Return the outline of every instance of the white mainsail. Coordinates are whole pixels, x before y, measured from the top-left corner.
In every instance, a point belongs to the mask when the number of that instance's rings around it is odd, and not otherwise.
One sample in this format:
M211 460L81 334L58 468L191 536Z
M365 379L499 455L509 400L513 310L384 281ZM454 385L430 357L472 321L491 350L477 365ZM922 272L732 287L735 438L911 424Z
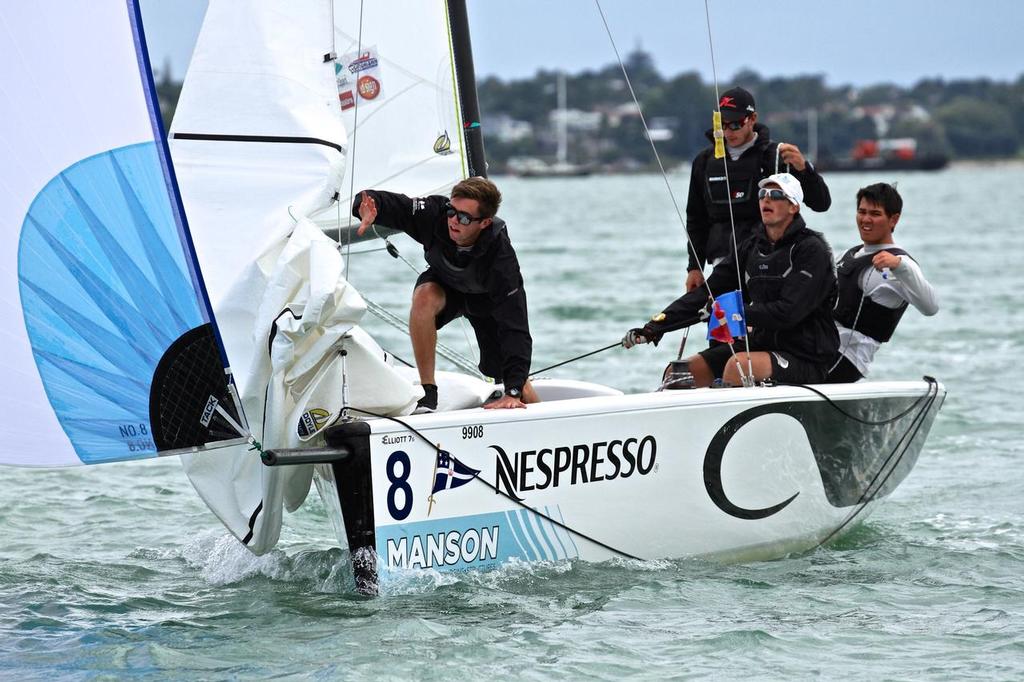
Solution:
M340 189L340 221L337 212L320 214L316 221L326 228L347 225L352 193L367 188L401 192L413 196L447 193L451 186L468 175L468 168L447 3L439 1L407 0L383 3L364 3L353 0L336 0L334 7L335 41L338 57L336 70L344 123L353 148L347 159L345 178Z

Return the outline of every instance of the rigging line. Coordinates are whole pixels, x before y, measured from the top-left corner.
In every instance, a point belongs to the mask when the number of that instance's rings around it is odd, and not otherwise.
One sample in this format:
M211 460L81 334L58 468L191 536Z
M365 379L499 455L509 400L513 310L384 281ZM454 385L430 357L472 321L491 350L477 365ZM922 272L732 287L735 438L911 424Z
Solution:
M622 345L622 341L619 341L609 345L589 352L536 371L531 373L529 377L534 377L537 375L547 371L561 366L608 350Z
M737 282L742 291L743 281L740 267L731 189L728 169L729 151L723 139L723 148L725 152L723 159L723 166L728 200L727 204L729 213L731 237L733 252L735 256L737 273ZM715 93L716 109L719 115L719 121L721 121L721 100L711 25L708 0L705 0L705 12L710 55ZM753 382L752 360L750 356L749 333L743 336L747 358L750 381ZM741 294L740 301L741 313L745 321L745 306ZM740 369L741 377L746 384L747 379L743 375L737 359L737 365ZM736 355L734 350L733 355L735 360ZM722 131L715 131L717 135Z
M403 262L416 274L420 274L420 270L401 254L397 246L393 244L386 235L381 235L375 224L371 226L375 235L385 242L387 252L393 257L399 259ZM475 363L479 363L479 353L477 349L469 338L468 329L469 324L464 316L460 316L459 321L461 330L466 344L469 349Z
M914 416L910 426L898 440L893 449L883 462L878 471L869 483L854 506L860 505L837 527L818 543L817 547L823 546L854 520L876 497L898 466L909 448L924 422L938 396L938 383L933 380L929 384L927 404L923 406L920 412ZM889 467L883 479L875 486L879 476L886 470L889 462L902 445L902 450L893 465ZM936 393L931 393L933 387ZM876 488L872 494L872 487Z
M818 543L816 547L822 547L835 537L858 517L877 496L891 475L899 465L925 419L918 420L915 415L915 421L899 440L867 487L865 491L854 505L855 509L834 529ZM902 450L893 465L888 471L883 479L869 496L870 491L896 452L902 447ZM903 444L909 434L910 438L903 447ZM925 408L924 413L930 408L930 404Z
M862 419L845 411L837 405L834 401L821 391L809 385L797 383L777 382L773 382L777 385L793 386L803 388L816 394L823 399L832 407L841 414L850 419L865 425L874 426L880 426L892 423L902 418L915 409L920 403L928 398L930 391L920 397L907 409L891 418L879 421L868 420ZM922 379L927 382L930 388L934 384L937 394L937 380L931 376L926 376Z
M351 163L347 165L350 170L350 177L349 200L354 202L354 181L355 177L359 106L360 95L357 87L353 87L354 98L352 139L349 148L352 156ZM348 219L346 237L345 270L346 278L351 279L350 267L349 263L350 259L352 239L351 233L353 217L351 207L347 208ZM357 42L357 56L362 55L362 37L364 13L364 2L360 0L359 13L359 22ZM340 204L339 206L339 239L340 237ZM332 41L334 38L334 28L332 23Z
M382 235L378 230L376 224L372 224L371 228L376 236L385 242L387 252L392 256L399 259L407 265L412 271L418 275L420 272L416 267L416 266L403 256L401 254L397 247L391 242L387 235Z
M659 153L652 137L636 93L633 87L626 68L620 54L599 0L595 0L595 4L600 15L613 50L638 113L644 130L659 168L678 219L682 227L688 250L699 264L700 259L686 229L686 222L674 193ZM709 297L713 302L715 298L706 279L704 285L708 292ZM735 232L733 228L733 236L734 252L736 251ZM733 358L737 357L735 351L730 343ZM738 278L737 283L742 290L742 279ZM749 343L747 341L748 363L750 363L749 352ZM731 200L729 204L730 218L732 214ZM740 367L741 378L747 382ZM718 88L716 79L716 100ZM728 173L726 172L728 193ZM751 379L753 375L751 366L750 373ZM737 254L737 269L739 267Z
M595 0L595 4L600 15L613 50L640 118L642 126L649 142L680 224L684 229L688 249L697 260L696 251L685 230L686 222L672 188L663 163L652 138L645 117L623 61L620 54L599 0ZM709 295L713 295L708 287Z
M584 533L519 500L498 488L477 475L473 478L511 502L562 529L601 547L620 557L640 561L644 561L639 557L635 556L611 546ZM362 413L371 416L396 422L423 440L436 454L440 454L443 450L419 431L398 418L350 407L349 410ZM453 453L447 452L452 460L465 466Z
M404 365L410 368L415 368L415 366L396 354L391 351L384 349L386 355L390 356Z
M926 419L938 395L937 385L930 384L928 390L928 397L921 409L912 419L910 426L897 442L894 448L882 463L878 472L858 499L858 503L866 504L875 498L891 476L895 468L899 463ZM889 466L889 462L902 445L902 450L893 465L887 472L882 480L878 482L878 476ZM932 394L932 388L936 390Z
M833 365L829 368L826 374L831 374L845 357L845 351L849 349L850 345L853 341L853 332L857 331L856 326L861 313L863 304L867 296L867 292L862 288L862 296L858 304L858 308L851 326L849 335L844 346L840 347L837 354L837 358ZM836 301L833 307L834 312L838 304L839 300L837 295Z
M436 346L437 354L443 357L460 369L476 377L483 378L483 375L471 359L467 358L460 353L442 343L438 342ZM370 300L364 294L362 297L370 312L383 321L407 335L410 334L407 323L386 309Z

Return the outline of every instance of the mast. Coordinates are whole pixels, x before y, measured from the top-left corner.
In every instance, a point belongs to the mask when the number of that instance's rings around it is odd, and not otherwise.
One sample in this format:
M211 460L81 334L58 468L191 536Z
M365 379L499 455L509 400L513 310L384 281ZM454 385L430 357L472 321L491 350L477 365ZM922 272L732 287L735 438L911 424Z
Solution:
M467 157L468 175L487 177L487 168L482 133L468 18L465 0L449 0L448 6L457 84L461 109L462 123Z
M558 163L563 166L567 164L568 157L567 152L567 105L566 78L564 70L559 70L557 82L557 154L556 159Z

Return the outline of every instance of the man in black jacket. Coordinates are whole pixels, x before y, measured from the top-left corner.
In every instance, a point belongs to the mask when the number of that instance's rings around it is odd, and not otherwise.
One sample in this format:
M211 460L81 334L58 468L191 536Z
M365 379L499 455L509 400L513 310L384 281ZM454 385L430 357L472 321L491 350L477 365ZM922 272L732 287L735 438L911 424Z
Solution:
M390 192L365 190L353 206L353 214L361 219L359 236L373 223L401 230L423 245L428 268L419 276L413 295L409 324L413 350L424 393L416 412L431 412L437 409L437 387L435 377L437 330L463 314L475 330L481 357L479 367L482 373L504 383L504 396L484 405L488 408L518 408L539 401L528 379L532 350L532 338L529 332L526 297L519 265L503 221L496 214L502 197L495 185L485 178L470 178L455 185L449 199L440 195L416 198Z
M687 216L686 229L691 246L687 268L686 291L690 291L704 283L703 269L706 264L716 265L733 250L730 216L730 202L736 229L736 245L742 243L760 221L756 190L757 183L770 175L784 171L792 174L800 182L808 208L820 212L826 211L831 205L829 190L823 179L794 144L772 142L767 127L759 123L753 96L745 89L737 87L725 92L719 100L727 158L715 159L713 145L700 152L693 161L686 212ZM711 130L706 135L714 142Z
M787 172L773 175L760 182L759 205L763 225L738 247L739 268L733 256L728 256L713 270L705 285L686 293L641 328L631 329L622 340L627 349L638 343L657 342L664 333L694 324L708 315L702 314L709 297L708 289L716 296L729 291L742 289L750 352L734 352L733 346L720 343L688 359L697 386L707 386L719 377L725 384L739 385L752 368L753 381L770 379L785 383L823 383L829 365L838 349L838 336L831 313L837 286L831 251L823 236L809 229L800 215L801 183ZM735 351L748 347L743 341L735 342ZM742 284L737 281L738 270L743 273Z

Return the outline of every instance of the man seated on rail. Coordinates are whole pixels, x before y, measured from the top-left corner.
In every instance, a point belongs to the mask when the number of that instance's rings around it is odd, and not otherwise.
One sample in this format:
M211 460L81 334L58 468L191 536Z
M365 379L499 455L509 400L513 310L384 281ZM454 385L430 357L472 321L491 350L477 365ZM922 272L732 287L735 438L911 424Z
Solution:
M830 247L822 235L808 228L799 212L803 194L799 180L787 173L778 173L759 182L759 206L762 222L738 248L738 253L726 257L711 273L705 284L683 295L642 327L629 330L621 342L627 348L640 343L657 342L667 332L686 327L708 317L704 311L710 296L740 289L743 295L749 345L743 341L712 346L687 360L697 387L710 386L716 378L728 385L740 385L752 373L753 381L773 380L784 383L822 383L838 348L838 334L831 314L837 284Z
M441 195L413 198L392 192L364 190L354 202L352 214L360 218L359 236L373 223L403 231L422 245L428 268L419 276L413 294L408 326L424 396L418 403L417 414L437 410L438 392L435 376L437 330L464 314L475 331L481 357L479 368L483 374L504 382L504 396L483 406L487 408L519 408L539 400L528 379L532 352L532 338L529 331L526 296L519 264L503 221L496 214L502 198L496 186L484 177L473 177L454 185L450 199Z
M909 303L928 317L938 312L938 304L934 290L913 258L895 243L893 233L901 215L903 202L894 186L878 182L858 190L856 222L862 243L844 253L837 264L839 292L834 314L840 338L839 352L830 367L827 381L831 383L854 382L867 375L869 366L880 345L891 338Z

